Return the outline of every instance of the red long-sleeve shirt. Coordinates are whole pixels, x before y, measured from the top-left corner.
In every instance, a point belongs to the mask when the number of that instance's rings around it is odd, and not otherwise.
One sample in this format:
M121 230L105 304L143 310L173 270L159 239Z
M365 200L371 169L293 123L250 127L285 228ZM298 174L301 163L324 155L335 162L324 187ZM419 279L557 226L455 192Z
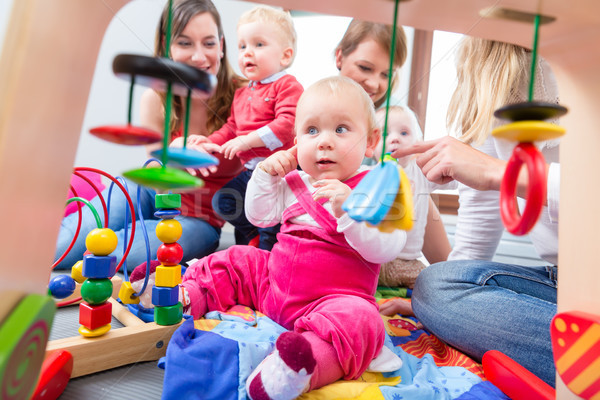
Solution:
M249 86L238 89L235 94L231 109L231 113L225 125L208 137L214 143L221 145L234 138L246 135L256 130L261 130L262 133L272 133L283 145L277 148L257 147L237 154L243 164L257 157L268 157L275 151L287 149L293 146L295 113L298 100L303 91L302 85L291 75L285 74L272 82L265 83L257 82L251 82Z

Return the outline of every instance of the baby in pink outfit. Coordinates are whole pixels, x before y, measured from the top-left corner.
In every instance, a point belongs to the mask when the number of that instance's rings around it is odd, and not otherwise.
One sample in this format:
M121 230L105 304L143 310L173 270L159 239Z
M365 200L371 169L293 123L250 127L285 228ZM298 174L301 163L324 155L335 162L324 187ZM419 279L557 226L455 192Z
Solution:
M319 81L306 90L298 102L295 125L295 147L278 152L259 163L248 185L245 207L248 219L257 226L265 227L282 223L278 241L270 252L248 246L235 246L199 260L187 269L182 282L186 310L196 319L213 310L225 311L233 305L240 304L259 310L290 331L278 337L275 351L264 360L248 378L246 388L251 399L293 399L304 393L340 379L354 379L360 376L381 350L386 335L374 296L381 263L394 259L406 243L406 232L381 233L377 228L352 220L342 209L342 204L365 173L359 170L363 158L371 156L379 138L372 103L366 92L352 80L342 77L333 77Z

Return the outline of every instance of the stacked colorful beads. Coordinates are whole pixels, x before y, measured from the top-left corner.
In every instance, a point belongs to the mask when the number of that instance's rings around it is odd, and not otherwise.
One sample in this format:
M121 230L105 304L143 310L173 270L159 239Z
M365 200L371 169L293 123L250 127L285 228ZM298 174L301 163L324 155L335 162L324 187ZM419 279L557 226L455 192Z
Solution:
M79 317L80 328L79 333L86 337L94 337L103 335L111 329L112 304L107 301L113 292L112 277L116 271L116 257L108 255L116 249L118 240L116 234L109 228L93 229L86 238L86 247L91 254L84 255L83 262L73 267L72 274L86 278L81 287L81 295L84 301L80 304ZM81 267L81 272L76 267Z
M181 207L181 196L177 194L157 194L155 198L155 205L158 210L154 215L162 219L156 227L156 235L163 244L157 249L157 258L161 265L156 268L155 284L152 290L152 301L155 306L154 311L155 322L159 325L173 325L178 323L182 320L183 308L179 300L179 285L181 281L181 267L180 263L183 257L183 248L176 242L182 235L181 223L173 218L181 213L176 208Z

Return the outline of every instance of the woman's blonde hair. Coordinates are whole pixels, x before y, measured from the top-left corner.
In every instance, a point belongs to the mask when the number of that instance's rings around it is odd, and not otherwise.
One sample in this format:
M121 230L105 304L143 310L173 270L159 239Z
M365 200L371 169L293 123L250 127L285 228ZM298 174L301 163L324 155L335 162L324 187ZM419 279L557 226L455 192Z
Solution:
M246 80L236 75L228 62L226 46L224 35L219 12L210 0L173 0L171 36L171 44L179 36L193 17L203 13L209 13L217 26L219 38L223 44L222 49L223 55L217 75L217 86L214 94L207 102L207 119L206 128L209 133L220 128L226 121L230 114L231 106L235 92ZM168 2L162 13L156 33L155 48L155 56L166 57L166 32L168 13ZM173 110L170 123L170 133L180 128L183 111L183 99L179 96L173 96ZM164 93L159 94L163 100L163 108L166 103Z
M389 25L364 21L353 19L349 25L343 37L333 53L335 54L339 49L343 57L346 57L355 51L359 44L368 39L372 39L388 52L392 51L391 50L393 27ZM387 88L392 90L396 87L398 79L396 71L405 63L407 56L407 41L405 33L402 27L398 26L396 30L395 49L393 57L393 65L394 67L393 76L391 88ZM377 109L385 102L387 96L384 96L374 104Z
M515 92L519 90L523 79L529 79L530 53L526 48L511 44L471 37L467 37L462 40L457 56L457 86L453 94L448 108L447 119L448 130L457 132L461 140L468 144L481 145L491 132L494 120L493 114L495 110L507 104L511 98L517 98Z
M237 27L239 28L241 25L253 22L257 22L273 24L278 28L279 34L279 39L284 47L291 47L293 51L292 59L290 65L292 63L296 53L296 47L297 37L292 18L289 12L277 9L272 7L259 5L243 13L238 21Z

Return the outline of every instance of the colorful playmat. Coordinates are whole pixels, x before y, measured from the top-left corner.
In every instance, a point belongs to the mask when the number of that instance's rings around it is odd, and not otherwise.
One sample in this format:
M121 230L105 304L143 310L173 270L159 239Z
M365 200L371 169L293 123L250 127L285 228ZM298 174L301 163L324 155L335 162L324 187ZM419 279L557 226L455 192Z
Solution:
M226 313L211 312L203 319L195 321L187 320L175 333L170 341L166 356L158 364L165 369L163 399L195 398L201 392L203 399L234 400L246 400L245 382L252 370L273 350L275 339L285 330L265 316L246 307L236 305ZM484 378L482 366L458 351L449 347L423 329L418 329L416 319L397 316L390 317L381 316L385 320L387 334L386 346L402 360L402 367L392 372L366 372L356 381L339 381L301 396L302 400L348 399L375 400L430 399L509 399L503 393Z

